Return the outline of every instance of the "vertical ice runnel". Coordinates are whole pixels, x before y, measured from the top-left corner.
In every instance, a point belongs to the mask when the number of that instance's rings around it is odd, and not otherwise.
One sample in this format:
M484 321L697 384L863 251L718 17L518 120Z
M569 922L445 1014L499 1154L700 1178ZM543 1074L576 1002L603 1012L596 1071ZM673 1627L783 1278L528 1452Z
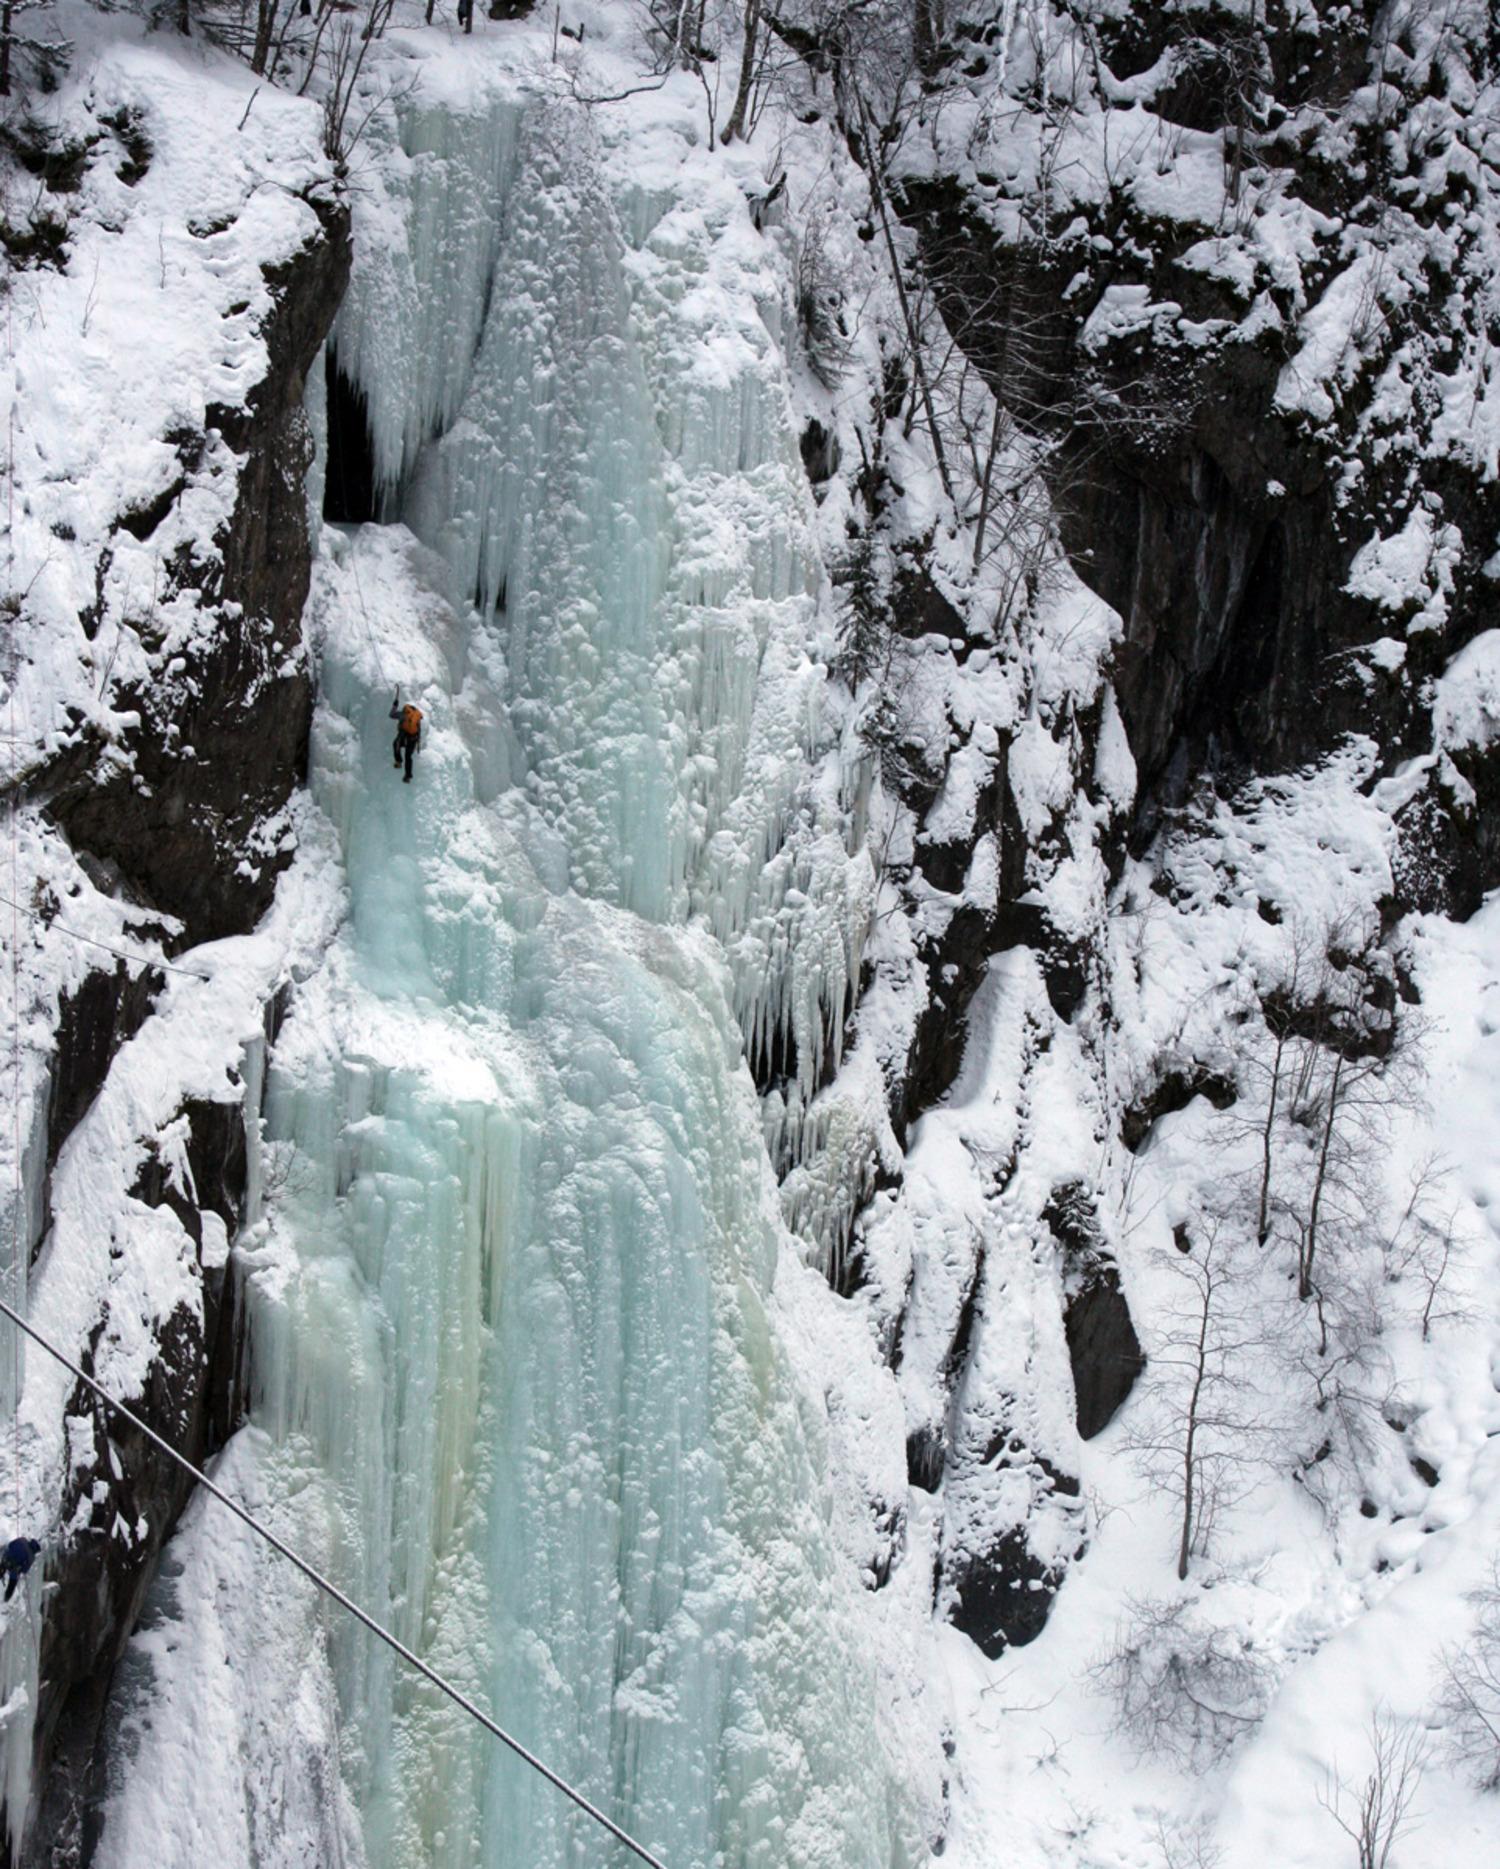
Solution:
M336 342L370 398L377 453L409 524L330 536L316 601L325 650L311 785L342 843L350 914L319 972L301 986L269 1071L265 1227L247 1246L263 1453L243 1483L284 1488L341 1582L676 1869L893 1869L921 1858L877 1725L875 1692L829 1532L817 1431L779 1352L770 1291L782 1222L741 1036L774 1018L796 1029L808 1092L857 971L869 872L850 844L837 751L822 724L804 491L774 348L745 280L759 263L737 190L709 169L645 213L577 112L509 96L456 127L426 104L406 116L402 255L415 297L390 293L391 257L365 255ZM370 1865L544 1869L617 1860L581 1817L353 1630L329 1624L328 1661L345 1722L340 1755ZM99 1860L110 1869L195 1860L149 1797L154 1751L170 1747L174 1647L155 1638L123 1712L137 1766L111 1803ZM253 1834L274 1840L278 1800L301 1810L316 1745L252 1772L249 1740L205 1772L196 1795L247 1804ZM237 1655L244 1735L278 1699L319 1705L317 1653L303 1682L272 1679L281 1648ZM393 775L382 669L427 712L416 784ZM457 345L422 310L446 281ZM208 1513L184 1537L191 1565L213 1534ZM271 1840L256 1863L300 1860Z

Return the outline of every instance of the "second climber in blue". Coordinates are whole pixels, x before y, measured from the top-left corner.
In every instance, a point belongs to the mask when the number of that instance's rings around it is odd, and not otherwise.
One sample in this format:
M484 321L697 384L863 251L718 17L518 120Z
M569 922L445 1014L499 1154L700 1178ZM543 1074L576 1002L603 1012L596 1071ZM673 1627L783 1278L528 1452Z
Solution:
M41 1547L35 1539L17 1537L9 1542L0 1555L0 1575L5 1576L3 1600L7 1602L11 1599L17 1587L29 1572Z
M412 777L412 765L414 752L419 749L422 714L421 710L411 704L401 704L398 691L389 715L398 723L393 749L393 763L398 768L402 765L404 756L404 782L409 783Z

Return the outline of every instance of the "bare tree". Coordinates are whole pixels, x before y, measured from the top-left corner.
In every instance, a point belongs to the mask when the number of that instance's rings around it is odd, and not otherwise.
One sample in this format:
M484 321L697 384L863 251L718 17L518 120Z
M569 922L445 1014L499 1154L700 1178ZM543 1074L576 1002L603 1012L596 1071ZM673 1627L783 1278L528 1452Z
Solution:
M1063 565L1056 541L1054 508L1044 472L1052 460L1053 449L1023 428L987 379L951 341L940 358L930 365L935 413L951 465L957 518L975 525L970 574L994 592L993 632L999 637L1037 596L1051 570Z
M325 153L339 164L345 162L365 123L351 121L350 114L372 42L381 37L394 12L395 0L366 0L363 21L337 18L325 39L320 27L319 39L324 45L323 141ZM326 15L332 11L333 0L323 0L319 15Z
M1216 1869L1223 1858L1224 1850L1213 1838L1212 1819L1200 1817L1195 1821L1171 1820L1166 1813L1157 1813L1154 1839L1161 1856L1163 1869Z
M200 18L206 36L247 61L253 73L271 82L320 98L323 106L323 140L326 153L339 165L345 163L376 110L390 99L389 90L372 97L358 113L354 105L368 68L371 46L383 35L393 16L395 0L199 0Z
M746 0L743 23L741 60L736 92L730 115L721 134L725 145L746 134L747 122L751 114L751 103L757 80L764 63L765 49L760 40L761 11L760 0Z
M1469 1594L1468 1601L1478 1609L1473 1632L1466 1644L1445 1649L1441 1658L1441 1682L1435 1708L1446 1728L1442 1746L1450 1761L1464 1771L1480 1791L1500 1792L1500 1561L1496 1561L1485 1584Z
M827 216L816 212L805 218L797 245L793 286L797 328L808 367L818 382L826 389L834 389L848 366L851 344L842 324L841 293L837 273L827 252Z
M1369 1734L1374 1763L1364 1781L1352 1783L1334 1769L1326 1773L1319 1801L1356 1846L1358 1869L1387 1869L1395 1843L1412 1827L1415 1801L1427 1759L1427 1741L1418 1728L1380 1708L1372 1718Z
M1328 1278L1320 1283L1309 1311L1289 1319L1281 1344L1281 1376L1292 1400L1305 1402L1309 1410L1303 1425L1307 1438L1294 1477L1329 1512L1349 1478L1378 1466L1389 1435L1385 1422L1394 1404L1394 1371L1386 1341L1382 1283L1378 1266L1356 1258L1352 1243L1331 1258Z
M1466 1243L1461 1233L1448 1170L1438 1156L1430 1153L1414 1166L1409 1177L1409 1194L1382 1245L1386 1280L1391 1286L1412 1285L1419 1301L1421 1336L1427 1341L1434 1322L1467 1320L1470 1308L1448 1292L1450 1278L1461 1269L1466 1256Z
M1254 1379L1254 1365L1267 1348L1265 1326L1257 1313L1252 1285L1235 1262L1231 1229L1216 1215L1204 1222L1186 1252L1170 1250L1155 1254L1155 1263L1171 1282L1172 1292L1146 1342L1147 1371L1126 1426L1127 1440L1152 1478L1170 1490L1177 1500L1179 1529L1177 1575L1185 1580L1194 1554L1204 1548L1217 1511L1242 1496L1268 1461L1270 1442L1267 1402Z
M1298 1218L1298 1297L1304 1301L1314 1297L1321 1224L1325 1219L1325 1200L1340 1184L1340 1170L1347 1172L1351 1164L1352 1118L1369 1106L1366 1092L1380 1069L1377 1059L1352 1057L1344 1047L1336 1045L1316 1104L1308 1112L1317 1121L1315 1154L1305 1213Z
M938 472L950 505L954 504L953 488L941 431L935 414L924 354L923 335L905 279L902 261L893 233L884 175L885 149L883 139L878 138L862 92L856 84L853 92L870 191L880 224L902 319L907 332L916 384L921 397Z
M1298 1008L1302 1005L1311 956L1320 944L1310 924L1299 918L1290 930L1288 962L1272 990L1265 992L1259 1006L1267 1038L1263 1049L1250 1043L1242 1056L1242 1071L1253 1087L1259 1079L1264 1089L1263 1109L1254 1119L1259 1158L1255 1203L1257 1244L1264 1247L1271 1235L1273 1173L1277 1155L1278 1119L1285 1119L1287 1098L1297 1052Z
M1378 943L1376 929L1351 912L1320 923L1300 920L1292 929L1287 973L1261 1001L1267 1037L1266 1053L1258 1068L1252 1052L1248 1071L1266 1082L1265 1105L1257 1120L1260 1158L1256 1194L1256 1238L1264 1246L1278 1228L1295 1252L1297 1296L1319 1310L1320 1334L1330 1278L1323 1262L1336 1243L1347 1247L1381 1230L1385 1202L1381 1178L1394 1113L1416 1106L1420 1082L1420 1021L1409 1012L1399 1018L1391 963Z
M1187 1768L1204 1771L1219 1763L1263 1718L1274 1679L1270 1665L1246 1638L1206 1622L1194 1601L1184 1598L1169 1602L1131 1600L1128 1617L1108 1651L1089 1669L1090 1684L1113 1701L1120 1734L1141 1753L1168 1757Z

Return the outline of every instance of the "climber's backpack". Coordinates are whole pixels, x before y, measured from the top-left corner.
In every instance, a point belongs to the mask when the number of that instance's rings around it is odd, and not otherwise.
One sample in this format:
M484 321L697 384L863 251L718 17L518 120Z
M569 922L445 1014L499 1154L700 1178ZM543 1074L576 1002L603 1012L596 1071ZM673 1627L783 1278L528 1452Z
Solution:
M400 718L400 729L403 734L413 739L417 737L423 716L421 710L410 704L403 706Z

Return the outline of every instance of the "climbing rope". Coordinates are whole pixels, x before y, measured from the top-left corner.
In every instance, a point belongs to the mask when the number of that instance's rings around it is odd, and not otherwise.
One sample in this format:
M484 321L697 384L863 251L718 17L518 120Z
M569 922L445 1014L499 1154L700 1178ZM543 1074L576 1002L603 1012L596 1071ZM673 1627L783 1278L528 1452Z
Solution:
M78 942L98 948L128 962L180 975L203 982L212 979L212 975L179 966L148 954L133 953L80 933L59 922L54 922L49 925L49 931L63 934ZM20 905L11 898L0 894L0 904L11 907L19 915ZM14 948L18 951L18 928L13 938ZM16 1068L19 1073L19 1053L17 1048Z
M388 685L379 653L378 646L363 598L355 550L351 544L349 562L354 578L359 603L372 653L381 681L382 689Z
M141 1433L326 1594L524 1762L651 1869L666 1869L660 1858L646 1848L459 1691L217 1485L133 1411L110 1394L4 1300L0 1298L0 1313L41 1347L100 1400Z

